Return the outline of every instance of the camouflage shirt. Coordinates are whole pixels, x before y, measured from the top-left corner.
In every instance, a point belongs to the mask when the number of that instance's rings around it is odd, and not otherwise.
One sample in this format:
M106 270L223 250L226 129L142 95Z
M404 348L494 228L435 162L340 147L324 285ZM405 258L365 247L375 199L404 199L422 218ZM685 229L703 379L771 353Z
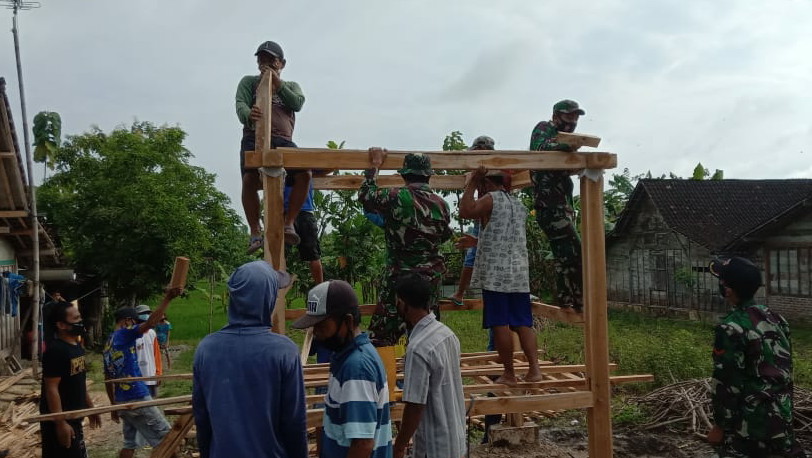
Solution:
M531 134L530 151L570 151L571 149L568 145L559 143L554 140L558 134L558 130L552 121L542 121L535 126Z
M445 241L451 238L449 205L439 196L432 191L428 184L414 183L399 188L383 189L378 187L374 175L374 170L367 170L365 174L366 178L360 188L359 197L365 211L378 213L383 216L385 237L387 249L387 264L389 268L399 269L425 269L441 273L445 270L439 247Z
M713 351L712 404L715 423L725 431L725 441L735 450L744 453L753 448L767 452L787 452L796 448L792 426L792 362L790 334L787 322L781 316L762 305L755 305L752 300L742 304L729 314L715 327L715 342Z

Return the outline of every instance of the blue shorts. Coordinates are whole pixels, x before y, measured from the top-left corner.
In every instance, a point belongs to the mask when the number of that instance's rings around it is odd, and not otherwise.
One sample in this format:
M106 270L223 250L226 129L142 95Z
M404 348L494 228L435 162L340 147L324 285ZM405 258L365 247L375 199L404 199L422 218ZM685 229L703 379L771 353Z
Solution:
M132 450L139 448L139 444L136 438L138 432L150 446L155 447L160 443L171 428L161 411L155 406L150 406L129 410L123 410L119 411L119 415L122 421L122 427L124 442L123 449ZM144 398L132 400L127 402L146 401L153 399L149 396Z
M502 326L519 327L521 326L532 327L533 323L531 302L529 293L505 293L492 291L483 289L482 294L484 306L483 315L483 328L490 328L496 326Z

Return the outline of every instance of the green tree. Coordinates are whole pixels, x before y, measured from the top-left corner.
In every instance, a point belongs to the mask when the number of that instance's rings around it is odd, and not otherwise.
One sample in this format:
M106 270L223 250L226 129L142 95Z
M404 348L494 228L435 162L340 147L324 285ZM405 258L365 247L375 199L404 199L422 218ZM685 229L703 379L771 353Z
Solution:
M246 235L237 213L228 207L229 199L215 188L214 175L188 163L192 155L182 144L186 134L178 127L157 127L147 122L136 122L129 128L117 128L108 134L97 128L81 135L70 137L54 155L55 174L45 181L38 193L40 207L57 230L67 256L78 270L94 274L108 283L112 295L117 301L132 303L158 292L168 281L175 256L184 255L192 260L191 278L205 274L203 258L215 259L229 270L247 259L243 252Z
M48 169L53 170L55 165L54 158L61 143L61 118L59 114L55 112L42 111L38 113L33 120L32 132L34 137L34 148L33 157L34 161L44 163Z

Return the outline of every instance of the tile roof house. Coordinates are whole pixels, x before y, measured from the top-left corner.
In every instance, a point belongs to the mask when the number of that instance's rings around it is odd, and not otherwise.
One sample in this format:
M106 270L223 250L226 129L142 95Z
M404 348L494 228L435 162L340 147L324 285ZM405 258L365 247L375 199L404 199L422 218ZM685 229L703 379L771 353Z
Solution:
M741 255L749 258L762 268L765 285L756 297L788 316L810 316L812 305L812 179L703 181L674 179L645 179L639 181L615 227L607 239L607 263L610 301L660 307L719 312L726 309L717 292L717 282L707 271L708 261L715 256Z

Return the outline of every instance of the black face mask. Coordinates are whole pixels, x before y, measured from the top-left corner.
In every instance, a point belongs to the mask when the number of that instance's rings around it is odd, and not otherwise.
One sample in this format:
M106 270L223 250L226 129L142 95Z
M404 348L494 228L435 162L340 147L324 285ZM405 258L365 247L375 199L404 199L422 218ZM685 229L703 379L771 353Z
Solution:
M336 352L343 349L347 344L348 342L345 336L341 336L341 330L342 326L346 321L346 319L340 322L337 329L335 334L328 338L319 342L332 352Z
M71 326L68 330L67 329L68 334L76 336L82 335L85 331L85 327L82 320L78 322L72 323L65 323Z

